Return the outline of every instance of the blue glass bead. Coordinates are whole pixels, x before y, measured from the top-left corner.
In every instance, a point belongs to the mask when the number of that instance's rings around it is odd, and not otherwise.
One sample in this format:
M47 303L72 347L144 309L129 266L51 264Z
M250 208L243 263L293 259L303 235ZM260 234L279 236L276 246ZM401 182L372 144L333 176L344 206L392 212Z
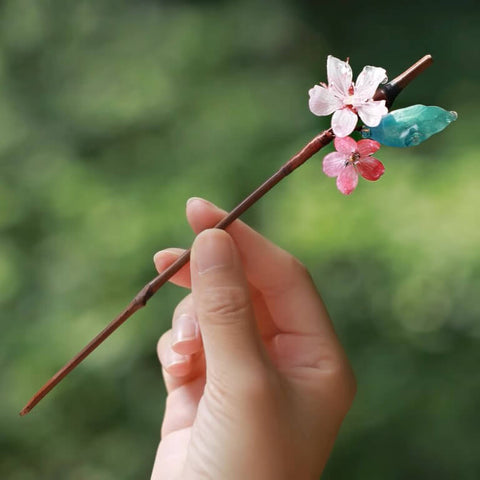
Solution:
M363 137L372 139L386 146L401 147L408 147L418 145L433 135L441 131L458 118L457 112L452 111L448 111L436 106L414 105L409 107L393 111L383 117L379 125L375 127L364 126L361 132Z

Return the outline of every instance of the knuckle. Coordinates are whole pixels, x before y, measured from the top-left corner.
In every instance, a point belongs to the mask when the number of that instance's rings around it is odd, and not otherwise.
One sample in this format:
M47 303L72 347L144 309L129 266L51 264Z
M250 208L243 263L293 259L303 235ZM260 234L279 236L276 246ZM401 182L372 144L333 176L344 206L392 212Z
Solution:
M173 318L177 317L184 313L189 313L192 309L193 311L193 301L192 294L190 293L179 302L176 307L173 314Z
M345 403L349 407L352 403L357 391L357 384L355 375L352 369L349 364L343 366L341 370L341 389Z
M171 329L167 331L160 337L160 338L157 343L156 349L158 358L161 363L162 363L162 359L164 359L166 351L169 345L171 334Z
M301 285L305 285L309 282L313 284L313 280L309 271L303 263L286 251L284 251L279 257L278 263L281 265L281 269L284 273L280 276L272 279L270 285L262 288L262 293L269 295L281 295L286 291Z
M304 284L305 280L312 281L312 278L310 273L306 266L297 258L289 254L287 254L285 265L286 266L285 270L287 274L291 281L284 284L286 288L292 288L292 285Z
M346 359L339 359L330 367L328 375L332 392L335 396L337 405L345 412L349 409L355 397L357 390L357 383L355 375L350 365Z
M310 278L311 276L309 271L307 268L300 260L293 256L290 256L290 266L291 270L295 276L302 277L306 277Z
M205 291L203 297L203 304L204 310L207 315L222 318L229 318L239 316L245 313L249 312L251 305L249 293L245 288L234 286L222 286L220 287L210 288Z

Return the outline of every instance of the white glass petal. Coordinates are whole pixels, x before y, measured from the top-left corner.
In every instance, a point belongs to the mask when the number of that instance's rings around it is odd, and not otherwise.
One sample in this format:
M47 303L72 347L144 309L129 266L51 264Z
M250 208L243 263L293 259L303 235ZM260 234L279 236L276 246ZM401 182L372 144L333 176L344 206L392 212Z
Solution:
M368 126L373 127L378 126L380 122L382 117L388 113L388 109L385 105L385 100L378 101L371 101L357 107L358 114L363 122Z
M332 129L336 136L341 137L346 137L352 133L356 125L358 120L357 116L354 112L346 108L341 110L337 110L332 117Z
M333 56L329 55L327 59L327 71L329 88L333 90L333 93L341 98L349 94L349 89L352 84L353 75L352 70L349 64Z
M382 68L378 67L370 66L365 66L359 75L355 83L355 96L364 101L371 99L375 93L380 83L386 80L386 70Z
M309 91L310 98L309 101L309 107L312 112L316 115L320 116L329 115L342 106L342 101L332 94L329 89L318 85L316 85L311 89Z

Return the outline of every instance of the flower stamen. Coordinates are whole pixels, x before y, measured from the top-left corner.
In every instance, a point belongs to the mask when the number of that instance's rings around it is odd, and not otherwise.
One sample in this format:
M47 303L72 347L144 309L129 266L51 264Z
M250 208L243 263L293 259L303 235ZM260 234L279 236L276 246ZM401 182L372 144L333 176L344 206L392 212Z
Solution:
M361 157L361 156L359 152L356 151L352 153L349 159L350 162L355 164L355 162L356 164Z

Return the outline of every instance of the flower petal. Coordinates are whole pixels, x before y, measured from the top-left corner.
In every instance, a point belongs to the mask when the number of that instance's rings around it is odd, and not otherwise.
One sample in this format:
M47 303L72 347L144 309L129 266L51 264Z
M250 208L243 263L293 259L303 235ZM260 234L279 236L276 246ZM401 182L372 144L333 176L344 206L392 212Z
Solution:
M379 101L370 101L362 105L356 107L359 115L363 122L368 126L373 127L378 126L380 122L382 117L388 113L388 109L385 105L385 100L381 100Z
M335 135L339 137L346 137L352 133L357 123L358 118L356 114L348 108L343 108L345 109L335 111L332 117L332 128Z
M360 155L361 157L370 155L374 153L379 150L380 146L381 146L379 142L369 139L363 139L358 142L357 143L357 151Z
M335 149L339 152L348 156L357 150L357 142L353 138L349 137L335 137L334 142Z
M333 56L329 55L327 59L327 73L329 86L338 97L341 98L347 95L352 82L353 75L352 70L349 64Z
M330 90L324 87L316 85L309 90L310 99L309 100L309 107L312 113L319 116L329 115L342 106L342 101L332 94Z
M362 177L366 179L371 181L375 181L379 179L383 174L385 170L384 165L380 161L373 157L367 156L362 158L355 164L358 170Z
M337 177L340 173L345 167L345 163L348 157L342 153L337 152L333 152L326 155L323 160L323 171L327 176L332 177Z
M386 80L386 70L382 68L378 67L370 66L365 66L361 72L358 76L355 85L355 95L360 98L364 101L370 100L374 95L380 83Z
M357 185L358 181L358 175L356 171L354 165L350 164L341 171L337 178L337 187L342 194L347 195L353 192Z

